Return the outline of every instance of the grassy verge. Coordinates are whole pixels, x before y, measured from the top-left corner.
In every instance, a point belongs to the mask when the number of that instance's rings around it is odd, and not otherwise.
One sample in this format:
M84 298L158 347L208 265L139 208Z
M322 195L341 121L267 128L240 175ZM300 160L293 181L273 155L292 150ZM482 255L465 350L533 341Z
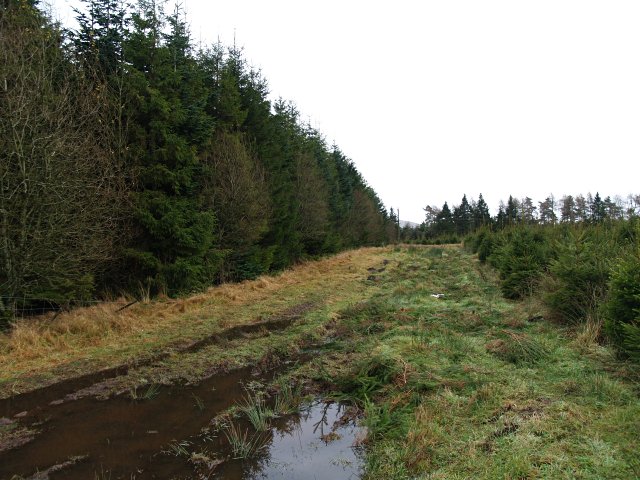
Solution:
M164 352L173 352L191 343L238 325L251 324L277 315L281 312L308 301L318 305L318 310L326 314L319 320L311 312L304 316L317 319L319 322L346 303L365 298L377 290L378 284L375 281L367 281L368 268L379 267L391 250L374 248L345 252L330 258L303 264L275 276L212 288L209 291L184 299L138 304L117 313L119 303L104 304L59 315L53 322L50 319L30 319L18 322L9 333L0 335L0 399L56 382L64 379L127 363L134 364ZM242 346L238 356L225 351L235 346L204 349L224 362L227 359L232 362L242 357L247 362L265 352L248 350L261 350L252 343ZM176 363L170 355L168 363ZM184 355L187 362L193 355Z
M366 478L428 478L433 479L494 478L639 478L640 458L637 454L640 426L640 405L636 383L630 378L628 365L617 363L609 349L574 341L574 333L541 319L543 312L536 303L517 303L503 300L491 271L457 248L411 248L404 251L400 266L384 279L380 291L371 298L342 310L336 328L336 340L325 347L325 353L294 374L361 406L364 423L368 428L368 460ZM430 295L444 293L440 299Z

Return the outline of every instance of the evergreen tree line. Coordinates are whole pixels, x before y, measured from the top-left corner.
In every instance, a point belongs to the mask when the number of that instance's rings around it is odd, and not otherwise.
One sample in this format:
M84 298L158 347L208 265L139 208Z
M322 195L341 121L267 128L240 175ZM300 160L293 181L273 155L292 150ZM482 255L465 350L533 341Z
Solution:
M284 268L301 259L353 247L384 243L395 236L395 222L350 160L335 146L328 146L319 132L303 122L293 103L269 100L267 81L244 60L241 49L218 44L195 48L183 12L177 5L169 14L160 0L138 0L132 7L119 0L84 0L76 31L63 30L32 0L2 0L0 16L0 306L4 314L44 302L55 307L109 292L140 292L176 294L198 290L222 281L244 279Z
M552 195L536 203L529 196L519 200L510 195L507 202L500 202L497 212L493 217L481 193L476 200L469 201L465 193L459 205L450 207L446 201L441 208L434 206L425 207L425 220L419 227L403 227L400 236L403 241L416 242L457 243L466 235L480 228L486 227L494 230L498 230L517 225L547 225L584 223L593 224L630 218L640 214L640 195L629 194L626 199L617 196L612 199L609 195L603 199L598 192L594 196L589 193L585 196L581 194L575 196L567 195L558 200Z

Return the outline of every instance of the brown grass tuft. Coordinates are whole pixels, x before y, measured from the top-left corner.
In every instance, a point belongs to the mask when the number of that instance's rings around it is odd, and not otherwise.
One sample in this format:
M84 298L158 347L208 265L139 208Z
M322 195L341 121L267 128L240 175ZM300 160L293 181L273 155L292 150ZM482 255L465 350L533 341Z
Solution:
M597 348L602 339L603 320L599 315L595 314L593 315L589 315L584 323L579 326L573 342L580 352L585 353L591 351L595 348Z
M63 364L80 361L88 365L82 368L91 369L90 362L102 368L119 364L138 354L147 354L152 348L156 349L181 340L193 341L229 327L254 321L263 315L282 310L301 302L305 296L320 294L328 305L361 289L361 282L367 268L380 262L382 256L390 252L391 248L363 248L319 260L302 263L276 276L265 276L235 284L225 284L183 299L160 298L146 303L139 303L119 312L116 311L129 302L124 298L62 313L52 322L51 316L18 320L10 331L0 335L0 382L14 382L22 375L37 375Z

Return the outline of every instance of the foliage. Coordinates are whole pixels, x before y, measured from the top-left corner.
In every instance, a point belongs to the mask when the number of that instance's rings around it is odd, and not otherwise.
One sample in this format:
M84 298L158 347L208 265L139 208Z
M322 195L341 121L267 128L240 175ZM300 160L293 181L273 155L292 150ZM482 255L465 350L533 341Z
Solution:
M576 224L551 224L543 227L522 225L497 232L481 229L464 238L466 249L477 253L480 260L489 263L499 271L502 291L505 297L515 299L534 294L543 300L551 316L562 322L582 325L578 340L603 340L601 329L604 320L606 334L619 351L631 359L638 360L640 332L638 324L638 314L640 307L640 264L638 258L640 239L637 217L625 220Z
M505 331L503 337L490 342L486 345L487 350L502 359L517 364L537 364L549 355L548 349L539 341L527 335L513 332Z
M552 261L549 270L549 274L543 293L545 301L555 315L563 321L575 323L584 321L588 316L596 313L599 306L606 297L610 268L611 259L615 258L617 247L606 230L598 229L590 229L581 231L569 231L566 236L555 242L555 249L557 257Z
M306 257L322 255L345 248L386 243L396 231L379 198L348 159L335 146L327 147L321 134L302 122L292 103L269 100L266 80L244 60L241 49L218 44L195 51L181 6L166 15L160 2L137 0L133 6L117 0L83 0L76 31L62 31L29 0L15 0L0 6L2 79L0 131L0 281L3 318L35 301L56 308L109 291L136 291L141 284L152 294L174 295L204 289L218 281L246 279L284 268Z
M609 354L611 350L606 344L586 355L571 338L573 329L539 317L545 312L538 303L504 301L490 269L456 247L399 247L355 250L316 262L310 262L280 276L216 288L186 300L154 302L123 311L135 328L119 335L115 330L62 350L61 344L78 341L78 335L65 314L52 324L43 324L39 341L47 341L60 360L74 368L67 374L89 373L87 365L115 366L127 359L145 358L168 345L192 345L194 340L221 332L220 327L247 323L310 299L323 299L313 310L285 329L206 346L199 350L170 355L162 362L143 367L132 365L133 373L118 378L123 382L140 381L136 368L149 383L185 381L195 383L220 369L254 364L276 351L291 351L292 345L310 346L298 362L283 362L287 381L313 392L326 387L336 397L355 400L360 424L369 427L358 436L365 462L362 479L399 478L636 478L640 472L637 452L640 405L637 396L637 369ZM5 355L4 395L36 387L35 381L50 381L52 372L60 372L60 364L34 364L34 350L22 357ZM221 439L236 443L235 457L259 454L262 444L240 417L235 425L222 426ZM543 346L545 354L533 356L524 349L511 362L485 348L492 340L511 340L511 334L528 345ZM386 262L383 285L362 281L367 268ZM357 375L365 375L370 394L359 396ZM183 319L195 317L202 320L186 330ZM93 325L106 316L104 311L96 313ZM186 447L173 452L183 457L191 449ZM443 299L430 297L432 292L445 292ZM192 412L192 402L188 398L183 407ZM51 336L56 324L63 334ZM284 397L286 386L276 387ZM378 323L384 328L367 328ZM149 334L158 340L149 343Z
M518 299L530 295L536 289L542 275L552 258L553 253L549 245L548 239L544 231L521 228L517 228L503 233L503 243L493 251L488 260L491 265L499 270L501 278L501 289L505 298Z
M263 397L256 393L252 393L248 392L246 397L238 404L239 408L246 416L256 431L261 432L268 430L270 419L274 416L274 412L265 405L265 401Z
M225 435L230 445L233 454L233 458L238 459L244 459L249 458L255 455L266 446L267 438L265 432L251 435L248 429L243 431L240 426L230 422L224 432Z
M0 249L0 304L0 310L28 310L35 304L45 304L54 307L92 298L98 280L113 261L119 248L129 237L127 225L130 183L118 146L121 137L116 127L117 107L104 82L89 71L79 69L60 48L65 39L61 31L27 1L11 1L0 6L0 76L3 91L0 95Z
M640 363L640 247L639 241L635 247L619 258L612 272L609 284L609 297L604 306L606 318L605 329L616 346L624 353L635 361Z
M599 355L585 355L571 337L572 330L544 319L541 303L501 301L499 287L488 270L455 247L444 247L445 256L437 257L433 248L397 248L399 264L374 302L362 302L342 311L335 334L350 332L354 324L365 326L367 316L385 310L385 328L367 335L360 333L332 343L331 349L319 360L323 368L301 367L303 374L329 384L362 408L362 424L367 426L365 479L390 478L526 478L538 476L552 478L635 478L640 470L635 447L638 438L637 421L640 405L634 390L635 371L607 354L609 346L598 347ZM563 237L546 232L544 237L550 246ZM451 295L436 300L427 293L442 291ZM465 292L463 297L453 299L454 286ZM417 262L429 263L430 268L415 268ZM505 235L502 240L507 241L515 235ZM585 422L585 418L599 418L593 422Z

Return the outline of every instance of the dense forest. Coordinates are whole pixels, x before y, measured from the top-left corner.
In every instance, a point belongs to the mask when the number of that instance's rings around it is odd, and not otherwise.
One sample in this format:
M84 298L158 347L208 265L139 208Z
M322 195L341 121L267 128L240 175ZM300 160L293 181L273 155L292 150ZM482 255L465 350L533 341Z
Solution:
M241 48L218 44L196 48L189 34L184 12L178 5L166 14L163 1L137 0L132 6L120 0L84 0L82 10L77 12L78 30L68 31L52 20L34 0L3 0L0 18L0 308L5 316L14 311L46 306L57 308L97 297L125 292L135 295L178 294L202 289L221 281L246 279L283 268L299 260L357 246L380 244L395 238L396 223L349 159L334 145L329 147L320 133L303 122L293 104L283 100L269 101L267 80L244 60Z

